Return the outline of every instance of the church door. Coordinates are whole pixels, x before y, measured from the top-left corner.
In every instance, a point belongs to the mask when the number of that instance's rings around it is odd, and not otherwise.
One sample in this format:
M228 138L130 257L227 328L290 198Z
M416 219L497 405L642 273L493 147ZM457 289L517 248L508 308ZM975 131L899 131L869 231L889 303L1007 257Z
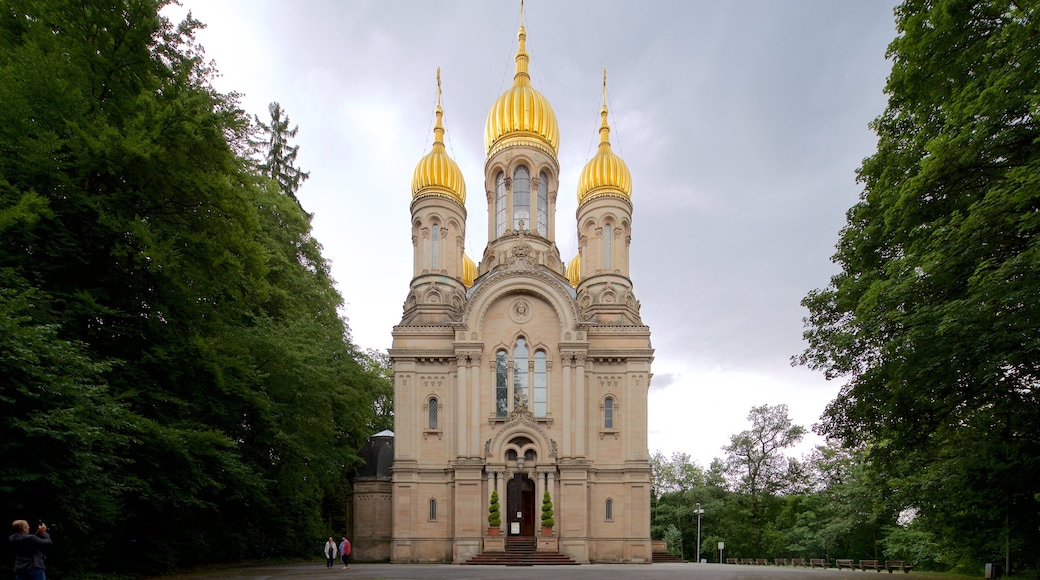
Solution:
M519 527L519 535L526 536L533 536L535 527L535 498L534 481L528 478L523 473L517 473L507 483L507 529L509 534L514 535L514 531ZM520 525L515 527L514 522Z

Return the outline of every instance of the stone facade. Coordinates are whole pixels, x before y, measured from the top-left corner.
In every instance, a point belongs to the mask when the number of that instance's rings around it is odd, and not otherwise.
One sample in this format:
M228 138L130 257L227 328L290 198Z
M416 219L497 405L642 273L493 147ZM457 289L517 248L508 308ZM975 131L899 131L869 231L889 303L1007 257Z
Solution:
M604 105L600 151L583 172L576 223L580 252L566 268L555 242L558 177L555 118L545 98L529 87L524 29L521 25L514 87L505 93L489 114L484 182L488 206L488 244L477 268L462 250L466 224L465 189L455 165L443 153L440 101L434 148L416 169L410 213L414 252L413 275L400 324L393 328L392 363L395 413L392 477L355 483L353 504L355 544L368 545L365 534L390 529L388 543L372 541L372 554L397 562L462 562L484 551L496 551L516 536L539 536L543 492L551 496L555 513L551 539L542 541L579 562L650 562L650 469L647 438L647 399L653 355L649 328L642 323L629 274L632 212L628 167L609 150L607 112ZM493 536L487 518L491 493L498 490L503 523ZM524 108L505 106L519 99L526 99Z

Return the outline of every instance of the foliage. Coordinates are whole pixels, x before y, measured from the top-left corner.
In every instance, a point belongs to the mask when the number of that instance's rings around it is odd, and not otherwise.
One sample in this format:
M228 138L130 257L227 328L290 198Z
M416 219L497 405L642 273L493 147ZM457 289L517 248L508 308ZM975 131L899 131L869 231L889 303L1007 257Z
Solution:
M752 424L750 429L731 436L729 444L722 449L727 453L726 470L731 486L748 499L748 513L755 538L755 553L762 553L765 530L764 513L772 497L795 484L799 466L796 461L786 456L783 452L801 440L805 431L803 427L793 424L788 415L787 405L772 406L766 405L752 408L747 417Z
M682 532L673 524L667 527L664 533L664 539L669 553L674 556L681 557L683 556L682 542Z
M309 176L309 172L304 172L294 165L297 157L299 147L288 143L298 134L298 127L289 128L290 119L277 101L269 104L270 124L264 123L254 116L255 124L262 138L252 144L263 157L259 165L261 174L277 183L281 192L298 201L297 193L301 185Z
M351 343L327 264L300 204L245 156L251 125L233 96L217 93L209 83L214 74L193 36L201 24L190 17L175 25L161 14L166 0L29 1L0 0L0 201L0 408L9 419L0 430L0 516L46 519L61 546L48 563L59 575L85 572L149 574L201 563L310 554L312 538L328 536L328 524L342 508L342 481L371 430L386 423L389 395L387 374Z
M499 498L497 490L493 490L491 496L488 511L488 526L498 528L501 524L501 515Z
M809 310L805 334L809 347L796 361L848 381L826 412L819 432L855 447L868 443L869 462L892 483L894 509L915 508L921 513L920 531L929 533L949 564L972 570L1009 552L1018 569L1040 566L1040 557L1032 547L1040 544L1040 356L1040 216L1040 42L1040 4L1008 1L907 0L896 9L899 35L888 48L893 67L887 86L888 108L872 125L879 137L877 152L863 162L858 175L865 188L858 203L851 208L833 260L842 268L826 288L811 292L802 302Z
M553 506L551 497L548 491L545 491L543 496L541 512L541 526L550 528L556 525L555 524Z

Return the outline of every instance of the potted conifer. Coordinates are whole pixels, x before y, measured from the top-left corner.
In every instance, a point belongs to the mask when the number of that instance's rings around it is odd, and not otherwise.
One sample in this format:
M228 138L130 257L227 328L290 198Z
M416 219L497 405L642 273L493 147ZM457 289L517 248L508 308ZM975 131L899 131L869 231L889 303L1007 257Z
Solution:
M541 531L543 536L552 536L552 529L555 524L553 506L549 491L545 491L542 502L541 525Z
M488 536L498 536L500 533L501 517L499 501L499 497L496 489L492 493L488 510Z

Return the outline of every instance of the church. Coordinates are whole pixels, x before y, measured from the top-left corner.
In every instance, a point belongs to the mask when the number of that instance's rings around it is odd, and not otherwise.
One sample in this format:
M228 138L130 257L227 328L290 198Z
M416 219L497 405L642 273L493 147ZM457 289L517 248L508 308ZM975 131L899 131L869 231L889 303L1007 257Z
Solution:
M651 473L647 437L647 405L653 350L629 274L633 222L632 179L627 165L611 148L605 85L597 151L579 175L577 218L564 226L577 228L578 253L565 263L556 244L559 128L549 101L530 84L525 26L520 22L513 83L492 105L486 121L483 189L486 194L488 243L478 264L464 252L467 189L461 170L445 150L439 79L433 146L415 167L411 191L410 230L414 253L413 272L400 323L393 328L390 356L394 389L394 431L377 434L361 452L368 464L354 482L349 519L357 558L405 563L432 562L463 563L479 555L505 551L516 542L563 554L580 563L647 563L651 561L650 518ZM500 524L488 523L492 500L499 500ZM543 507L552 509L552 520L543 521Z

